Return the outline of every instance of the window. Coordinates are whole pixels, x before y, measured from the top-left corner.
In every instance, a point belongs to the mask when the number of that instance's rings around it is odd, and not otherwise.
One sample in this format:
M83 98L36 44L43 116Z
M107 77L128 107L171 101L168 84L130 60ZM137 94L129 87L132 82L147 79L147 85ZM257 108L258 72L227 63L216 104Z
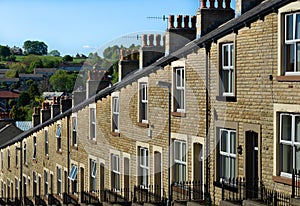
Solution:
M77 176L78 168L77 166L73 164L68 178L72 181L72 185L71 186L72 192L73 194L77 194L78 190L77 192Z
M223 44L222 47L222 59L221 73L221 77L220 77L222 82L221 87L222 95L225 96L233 96L234 94L234 47L233 43L229 43L227 44Z
M175 83L174 98L175 96L174 103L174 111L177 112L184 112L185 110L185 72L184 68L180 67L181 68L175 68Z
M4 167L4 155L2 150L1 152L1 168L3 171Z
M18 158L19 160L18 155L18 150L16 146L15 151L15 166L18 167Z
M291 176L293 169L299 170L300 168L300 114L289 114L283 113L281 114L280 115L280 175L284 176L291 177Z
M49 153L48 149L49 145L48 144L48 132L46 129L44 134L45 142L45 155L48 156L48 151Z
M10 153L10 149L8 149L7 152L7 167L9 170L10 166L10 155L11 157Z
M292 14L286 14L285 17L285 36L284 41L285 39L284 50L284 63L285 73L286 75L293 74L300 74L300 13L294 13Z
M115 132L119 132L119 99L118 97L114 97L113 100L113 131Z
M60 196L62 193L62 171L60 167L57 167L57 192Z
M37 154L37 150L36 152L37 146L36 138L34 135L33 140L33 159L35 160L37 156L36 157Z
M175 182L179 182L186 181L186 143L182 141L179 141L175 140L174 143L174 180Z
M91 158L90 163L90 187L91 191L96 191L96 182L98 181L96 181L97 165L96 160L92 160Z
M18 198L19 194L19 183L18 178L15 178L15 197Z
M143 123L148 123L148 94L147 87L148 89L147 83L141 83L140 86L140 121Z
M26 147L26 143L24 143L23 150L23 163L26 164L27 164L27 156Z
M148 149L146 148L140 148L139 151L139 185L145 188L149 187L148 186L148 174L149 168Z
M4 199L6 194L5 188L5 184L2 180L1 182L1 195Z
M119 191L120 189L120 175L119 160L119 156L117 155L112 154L111 157L111 189L113 189L115 191Z
M48 182L48 177L49 179L48 174L48 172L46 171L44 171L44 194L47 195L48 195L48 184L49 186Z
M10 190L11 192L11 184L10 180L7 180L7 198L10 199L11 197Z
M37 195L37 176L36 172L33 172L33 196Z
M96 138L96 109L94 108L90 108L90 138L93 140L97 139Z
M235 178L236 176L236 131L232 130L224 129L220 129L219 132L220 137L219 152L219 167L220 165L219 172L219 176L221 180L223 179L227 180L230 178Z
M61 142L61 132L62 128L60 124L58 124L57 127L56 135L57 143L57 151L61 151L61 145L62 147Z
M77 117L72 117L72 139L73 137L72 141L73 140L72 142L73 146L77 146Z
M24 175L23 177L23 195L24 197L27 196L27 179Z

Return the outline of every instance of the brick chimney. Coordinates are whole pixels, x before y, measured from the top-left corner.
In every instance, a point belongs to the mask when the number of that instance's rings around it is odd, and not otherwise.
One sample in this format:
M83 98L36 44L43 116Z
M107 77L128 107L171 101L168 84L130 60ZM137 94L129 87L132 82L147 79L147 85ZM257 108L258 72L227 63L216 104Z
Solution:
M94 69L89 71L88 72L88 77L86 89L86 98L89 98L93 96L99 92L101 90L109 86L111 82L109 80L107 72L103 70L98 70Z
M139 67L139 58L138 51L136 50L128 50L120 49L120 59L118 67L119 82L120 81L126 76L130 73L138 69Z
M34 107L34 109L32 117L32 121L33 127L34 127L40 124L40 108L36 107Z
M72 99L67 97L68 96L62 96L60 100L60 112L62 113L70 109L71 107L72 109Z
M55 96L52 97L51 112L51 118L53 118L58 115L60 114L60 106L59 101L60 103L60 97L56 98Z
M142 35L142 46L139 51L139 57L140 55L139 63L139 67L142 68L146 67L153 63L160 58L164 56L165 52L165 37L161 38L163 37L159 34L153 35L155 34L146 34Z
M48 102L44 102L42 103L41 116L41 123L43 123L50 119L51 117L51 112L50 107Z
M170 14L169 19L169 23L168 28L166 34L166 46L165 50L166 54L170 54L179 49L191 41L193 41L196 37L196 17L194 16L191 17L187 16L178 15L176 18L176 27L175 24L175 16Z
M197 36L198 38L206 34L215 29L224 23L228 21L233 18L234 18L234 11L230 6L231 0L217 0L217 7L215 7L215 0L209 0L209 7L208 5L208 1L206 0L201 0L201 7L197 12Z
M81 89L76 89L78 90L73 91L72 98L72 105L75 106L83 102L86 98L86 91Z
M239 16L251 9L253 8L262 2L264 0L236 0L236 16Z

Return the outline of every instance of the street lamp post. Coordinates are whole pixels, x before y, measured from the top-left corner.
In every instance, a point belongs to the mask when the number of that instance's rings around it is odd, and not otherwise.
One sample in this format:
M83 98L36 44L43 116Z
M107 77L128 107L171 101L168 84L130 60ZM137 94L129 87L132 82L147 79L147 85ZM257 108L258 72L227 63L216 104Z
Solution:
M170 170L171 164L170 159L171 141L171 84L167 82L159 81L157 81L156 85L163 88L167 88L168 90L168 195L167 206L170 206L171 204L171 181Z

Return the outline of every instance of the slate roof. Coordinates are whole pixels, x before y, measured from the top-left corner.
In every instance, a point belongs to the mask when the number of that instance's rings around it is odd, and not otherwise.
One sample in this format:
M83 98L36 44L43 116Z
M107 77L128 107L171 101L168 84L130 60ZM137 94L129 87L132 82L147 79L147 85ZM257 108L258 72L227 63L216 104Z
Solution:
M71 114L83 108L87 105L105 97L115 91L127 86L141 78L147 76L151 74L172 62L177 60L186 55L197 51L199 47L202 48L207 46L216 41L220 38L233 32L237 33L239 29L243 28L250 25L259 19L263 19L267 15L273 12L277 12L279 8L289 3L296 1L297 0L266 0L257 6L242 15L227 22L216 29L210 32L202 37L191 42L186 45L180 49L172 53L167 56L161 58L154 63L147 67L137 71L130 75L126 77L120 82L117 83L110 87L106 88L102 90L94 96L61 114L29 130L9 141L5 144L0 147L1 148L5 147L28 136L37 131L48 125L52 124L62 118Z
M32 128L33 126L32 121L16 121L16 127L23 131L26 131Z
M0 99L14 99L19 97L19 93L17 93L9 91L0 91Z
M23 132L23 131L18 128L13 124L11 123L12 124L7 124L7 125L0 129L0 147L3 147L1 146L6 145L7 142L11 140L15 137Z

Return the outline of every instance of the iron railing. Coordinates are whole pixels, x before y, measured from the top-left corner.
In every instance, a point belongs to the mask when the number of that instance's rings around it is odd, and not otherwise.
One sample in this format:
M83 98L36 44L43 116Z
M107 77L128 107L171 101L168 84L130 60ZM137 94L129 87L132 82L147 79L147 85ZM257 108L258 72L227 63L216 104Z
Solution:
M166 195L164 189L160 187L162 186L156 185L150 185L146 187L144 186L134 186L134 194L133 201L139 203L139 204L148 203L153 203L157 204L161 203L163 206L165 202L166 204Z
M102 205L100 201L100 197L102 196L103 192L104 191L95 191L91 192L83 191L81 193L81 203L83 203L91 205L100 205L98 206Z
M54 194L49 194L48 197L48 204L51 205L61 206L61 204L60 200L55 197Z
M204 187L204 183L203 185L202 181L186 181L184 182L176 182L171 185L171 200L186 201L198 201L205 200Z
M132 196L129 188L123 188L125 189L115 190L111 190L105 189L104 192L104 201L112 204L129 205L131 204L131 200L130 197Z
M24 205L29 206L34 206L34 203L33 202L29 197L25 196L24 199Z
M292 198L300 198L300 170L296 171L298 170L293 170L292 177Z
M34 196L35 205L38 205L47 206L47 204L45 200L41 197L37 195ZM25 198L27 198L26 196Z
M73 197L67 193L63 193L63 204L66 204L79 205L78 203L78 199Z

